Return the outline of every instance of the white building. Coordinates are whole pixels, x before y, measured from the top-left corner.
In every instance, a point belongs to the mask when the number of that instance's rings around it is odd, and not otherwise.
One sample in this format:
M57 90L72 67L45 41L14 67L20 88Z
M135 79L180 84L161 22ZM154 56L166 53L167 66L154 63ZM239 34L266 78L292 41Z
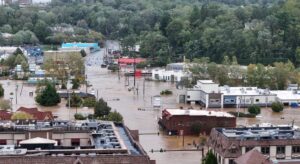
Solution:
M215 83L211 80L198 80L196 85L191 89L186 90L186 103L198 103L204 105L206 108L211 107L246 107L252 105L264 106L268 106L272 103L277 101L277 94L273 93L266 89L260 89L256 87L231 87L227 86L219 87L217 83Z
M277 101L278 101L284 104L285 105L291 105L296 104L298 107L298 105L300 102L300 92L299 92L296 90L276 90L272 91L269 91L272 93L277 95Z
M222 106L223 102L222 95L219 91L219 87L217 83L215 83L211 80L198 80L196 85L192 89L188 89L186 92L186 102L191 103L196 103L203 104L206 108L211 107L224 107Z
M169 71L164 69L153 69L152 72L152 80L167 81L174 82L178 82L182 80L184 78L188 78L189 75L186 73L182 71L178 71L170 70Z
M152 70L152 80L168 81L173 82L178 82L182 80L184 79L182 78L188 78L190 77L190 73L184 68L186 68L186 64L184 63L171 63L166 66L166 69L162 69L158 68Z

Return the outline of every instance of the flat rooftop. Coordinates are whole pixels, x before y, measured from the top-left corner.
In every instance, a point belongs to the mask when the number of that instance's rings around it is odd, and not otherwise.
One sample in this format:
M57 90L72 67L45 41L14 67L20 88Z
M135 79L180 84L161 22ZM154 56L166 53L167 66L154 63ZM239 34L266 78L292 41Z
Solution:
M54 132L63 133L88 133L91 137L91 144L88 148L80 149L76 149L73 147L68 147L60 146L45 150L41 151L54 152L65 152L88 151L89 153L95 151L95 153L99 154L103 153L107 154L112 153L117 153L139 155L143 155L143 150L139 147L135 145L135 142L127 128L122 124L116 124L110 121L83 120L85 121L73 121L75 122L67 121L32 121L27 124L19 123L8 121L0 121L0 135L14 133L24 133L27 131L45 131L50 130Z
M291 126L285 125L287 126L265 127L255 127L235 128L216 128L217 131L221 133L225 136L230 139L234 139L251 140L261 140L280 139L300 139L300 131L297 130Z
M282 101L296 101L300 100L300 94L297 90L297 92L295 92L291 90L275 90L273 91L269 91L273 94L276 94L277 95L277 99L278 98Z
M204 84L217 84L215 83L211 80L198 80L197 82Z
M164 111L168 112L169 114L174 116L175 115L181 115L198 116L203 116L220 117L234 117L234 116L226 112L220 112L204 110L193 110L177 109L165 109Z
M223 87L219 87L220 92L222 93L226 96L244 96L258 95L271 96L275 96L277 95L273 93L266 89L260 89L256 87L235 87L221 86Z

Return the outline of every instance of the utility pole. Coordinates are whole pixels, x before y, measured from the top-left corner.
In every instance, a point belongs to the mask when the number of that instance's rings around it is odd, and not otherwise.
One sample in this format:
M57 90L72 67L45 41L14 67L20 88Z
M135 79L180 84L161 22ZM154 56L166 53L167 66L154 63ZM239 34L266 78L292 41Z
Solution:
M67 92L68 94L68 101L69 115L69 121L70 119L70 93L68 88Z
M87 93L87 86L88 88L87 83L87 75L85 75L86 88L86 95Z
M18 88L18 84L16 84L16 88L15 89L16 93L15 93L16 105L17 103L17 94Z
M96 92L97 98L98 101L98 88L97 90L97 94Z
M136 59L134 55L134 74L133 72L134 78L134 86L135 88L136 79L135 75L136 69Z
M145 78L144 76L143 87L143 96L145 96Z

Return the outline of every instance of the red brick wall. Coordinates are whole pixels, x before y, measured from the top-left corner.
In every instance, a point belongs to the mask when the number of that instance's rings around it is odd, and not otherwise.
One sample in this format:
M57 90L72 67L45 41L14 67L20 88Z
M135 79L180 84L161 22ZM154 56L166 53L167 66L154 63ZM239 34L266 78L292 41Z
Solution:
M205 134L209 135L212 128L217 127L236 127L236 118L234 117L225 117L205 116L195 116L182 115L178 116L172 116L168 119L165 117L162 118L161 122L166 129L168 131L172 130L176 130L178 131L183 129L185 135L189 135L192 134L191 129L191 125L195 123L197 123L201 124L201 133L205 133Z

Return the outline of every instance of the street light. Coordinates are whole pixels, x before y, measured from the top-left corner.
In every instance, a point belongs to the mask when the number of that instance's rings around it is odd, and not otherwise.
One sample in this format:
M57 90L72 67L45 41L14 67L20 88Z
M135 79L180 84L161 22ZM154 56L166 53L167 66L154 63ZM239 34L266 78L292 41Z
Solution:
M13 92L11 92L10 95L10 101L11 105L10 103L11 107L11 112L13 112L13 106L12 102L13 98Z

